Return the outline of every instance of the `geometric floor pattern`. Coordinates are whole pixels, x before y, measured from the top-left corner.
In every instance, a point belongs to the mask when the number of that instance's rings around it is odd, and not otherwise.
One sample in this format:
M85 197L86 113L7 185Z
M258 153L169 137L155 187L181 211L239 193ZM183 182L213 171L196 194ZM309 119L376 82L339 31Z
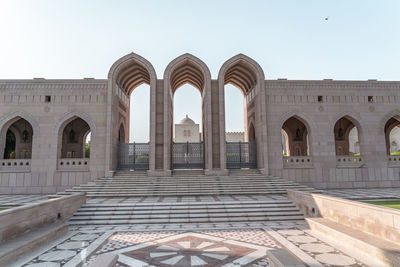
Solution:
M354 258L319 240L310 233L304 221L292 221L290 222L240 223L190 224L173 224L175 229L166 230L164 225L141 225L139 229L136 225L124 226L91 226L79 227L71 226L67 235L22 258L11 266L49 267L66 266L87 266L99 255L110 252L119 254L118 266L156 266L165 267L176 266L180 267L193 266L206 267L229 266L270 266L267 251L279 248L285 249L309 265L316 266L366 266Z

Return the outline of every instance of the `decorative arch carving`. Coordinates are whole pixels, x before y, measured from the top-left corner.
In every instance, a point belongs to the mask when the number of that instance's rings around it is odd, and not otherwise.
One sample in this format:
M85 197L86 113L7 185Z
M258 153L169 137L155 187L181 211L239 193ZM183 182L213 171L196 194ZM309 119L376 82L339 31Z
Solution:
M203 61L191 54L187 53L176 58L169 63L166 68L164 72L164 82L167 82L169 87L172 91L173 94L176 89L183 85L183 84L188 83L195 87L203 94L205 88L209 88L211 81L211 75L208 67Z
M139 55L134 53L130 53L122 57L115 62L111 67L108 74L108 80L112 82L113 85L116 84L124 90L127 95L135 88L141 84L146 83L150 85L155 85L157 78L155 70L151 63L144 58Z

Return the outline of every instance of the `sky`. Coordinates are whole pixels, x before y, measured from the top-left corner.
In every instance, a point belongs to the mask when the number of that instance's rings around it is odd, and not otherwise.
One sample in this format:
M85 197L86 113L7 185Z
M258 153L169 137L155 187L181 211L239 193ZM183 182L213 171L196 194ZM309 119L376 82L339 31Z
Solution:
M34 77L55 78L106 78L110 67L119 58L133 51L149 60L155 68L158 78L162 78L164 70L170 61L184 53L191 53L205 62L210 69L212 78L217 78L219 69L226 60L239 53L247 54L261 65L267 79L285 78L306 80L327 78L346 80L400 80L400 0L278 0L243 1L233 0L203 1L151 0L141 1L115 0L111 1L93 0L80 1L76 0L0 0L0 79L29 79ZM183 87L176 92L176 106L175 122L187 114L200 124L202 108L187 110L188 99L194 100L192 107L197 106L199 95L194 88ZM240 130L239 112L242 108L235 108L243 101L232 88L232 96L227 96L227 100L233 102L232 119L233 123L226 124L230 130ZM147 136L145 116L138 114L132 125L138 141ZM139 111L143 102L132 100ZM141 97L145 97L146 89Z

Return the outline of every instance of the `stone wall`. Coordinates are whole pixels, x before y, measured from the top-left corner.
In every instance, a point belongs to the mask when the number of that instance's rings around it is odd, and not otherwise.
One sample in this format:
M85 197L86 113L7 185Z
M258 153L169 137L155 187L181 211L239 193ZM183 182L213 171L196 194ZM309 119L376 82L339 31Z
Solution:
M106 111L107 81L91 79L75 80L56 80L35 79L31 80L0 80L0 140L1 146L4 150L5 136L9 123L19 118L25 119L31 126L33 130L31 159L23 161L0 160L0 194L17 193L53 193L64 190L66 188L104 176L105 170L106 117L104 115ZM59 165L63 127L74 118L80 118L86 122L91 129L91 155L85 166L74 164Z
M400 114L398 107L400 100L400 82L362 81L335 81L331 80L313 81L300 81L276 80L266 82L267 97L266 101L267 113L269 174L278 176L319 188L354 188L377 187L400 187L400 165L386 154L386 150L384 126L389 119ZM309 157L311 164L304 164L300 161L285 168L282 153L281 129L284 122L293 116L300 118L307 125L309 137ZM360 154L359 158L345 157L340 158L336 157L334 130L335 123L344 116L350 117L356 126L359 134Z
M252 59L242 54L232 57L223 64L217 78L213 80L206 64L192 55L186 53L172 61L165 70L164 79L158 79L154 69L148 61L138 55L131 53L115 62L111 68L107 80L90 79L74 80L0 80L0 149L4 146L7 128L17 119L23 118L31 125L33 133L31 159L0 160L0 193L52 193L105 176L112 176L117 166L119 140L121 125L124 129L124 135L129 136L129 95L138 83L150 83L150 153L149 174L154 175L171 175L171 159L173 92L182 82L194 82L202 93L204 153L206 174L226 174L226 149L224 87L226 83L234 83L245 94L245 142L255 140L257 147L257 167L262 173L282 177L317 188L400 187L400 156L389 156L386 151L385 124L392 118L400 118L400 82L378 81L340 81L328 80L314 81L266 80L262 68ZM89 125L91 133L91 151L89 160L82 159L68 160L61 158L62 129L75 118L80 118ZM293 116L306 126L308 150L298 156L283 157L282 125ZM336 156L334 126L344 116L357 127L360 155ZM183 80L176 80L178 73L189 75ZM138 80L132 80L133 74L137 74Z
M370 204L363 203L317 194L313 194L305 192L293 191L288 191L288 197L304 212L307 217L321 217L352 228L372 235L381 238L397 243L400 243L400 212L394 209L382 207Z

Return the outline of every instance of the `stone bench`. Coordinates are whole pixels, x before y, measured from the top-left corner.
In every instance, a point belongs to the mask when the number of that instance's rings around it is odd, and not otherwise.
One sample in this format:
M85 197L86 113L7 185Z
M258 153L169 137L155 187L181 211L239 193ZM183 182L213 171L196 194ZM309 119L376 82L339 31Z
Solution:
M321 239L329 243L333 243L336 247L345 249L345 250L359 253L359 258L368 259L370 257L378 261L371 263L374 266L400 266L400 245L386 240L349 227L323 218L307 218L306 220L313 232Z

